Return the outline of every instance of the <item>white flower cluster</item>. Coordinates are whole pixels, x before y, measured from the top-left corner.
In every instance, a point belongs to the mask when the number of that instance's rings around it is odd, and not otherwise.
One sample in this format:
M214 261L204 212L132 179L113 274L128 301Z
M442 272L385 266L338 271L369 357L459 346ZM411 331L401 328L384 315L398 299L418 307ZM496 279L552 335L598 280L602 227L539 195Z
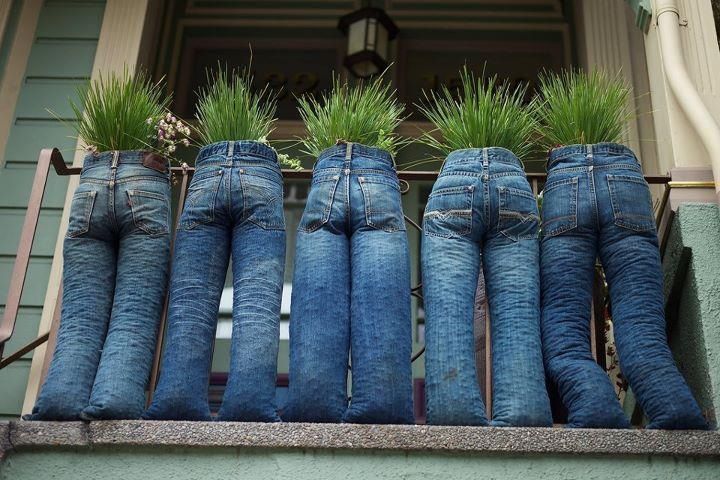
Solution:
M191 133L189 126L184 123L169 112L164 115L156 119L151 117L147 119L148 125L154 125L157 133L153 140L157 140L160 146L160 152L164 155L169 156L175 152L178 144L181 144L186 147L190 145L190 141L189 137Z

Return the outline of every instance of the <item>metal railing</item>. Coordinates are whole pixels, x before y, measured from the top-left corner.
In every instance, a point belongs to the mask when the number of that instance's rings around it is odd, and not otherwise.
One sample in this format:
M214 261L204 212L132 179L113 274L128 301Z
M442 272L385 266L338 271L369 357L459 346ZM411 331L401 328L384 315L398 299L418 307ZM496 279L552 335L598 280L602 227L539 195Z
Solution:
M0 369L8 366L39 346L47 342L41 380L41 385L53 354L60 317L62 297L62 285L58 286L58 293L49 330L11 354L3 357L4 346L13 335L29 265L47 180L52 166L57 176L80 175L81 167L68 167L58 149L42 149L39 157L11 279L4 313L0 326ZM489 317L485 310L481 316L481 327L474 332L484 353L476 359L480 387L484 392L486 407L490 412L492 403L491 358ZM603 307L604 299L600 298L596 282L596 286L591 314L591 345L594 358L605 367L605 332L604 323L596 320ZM168 303L168 297L166 293L154 359L148 386L148 402L150 402L159 377L160 361L165 334ZM171 249L174 242L174 236L183 208L189 182L194 171L192 167L171 167L173 178L179 180L179 198L172 230ZM402 194L408 193L412 182L431 182L437 179L438 172L424 171L398 171ZM664 217L669 195L669 177L662 175L645 175L647 183L665 185L665 191L658 209L658 226ZM282 170L283 175L286 180L311 180L313 170ZM527 178L536 196L547 178L545 173L528 173ZM422 301L422 283L411 287L411 294ZM405 215L406 222L421 233L421 225ZM659 232L663 246L670 222L666 220L664 230ZM418 360L424 351L424 346L412 354L412 361Z

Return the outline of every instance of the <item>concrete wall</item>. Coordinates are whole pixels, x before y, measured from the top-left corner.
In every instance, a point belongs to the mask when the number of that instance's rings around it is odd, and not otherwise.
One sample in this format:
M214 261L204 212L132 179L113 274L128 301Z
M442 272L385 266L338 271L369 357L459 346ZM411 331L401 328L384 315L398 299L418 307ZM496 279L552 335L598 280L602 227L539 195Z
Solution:
M124 448L86 451L72 450L16 453L8 457L0 470L0 480L16 480L44 478L82 480L88 479L197 479L201 478L224 479L292 479L296 480L347 479L468 479L570 479L597 480L674 479L698 479L717 480L720 467L717 459L646 456L635 456L529 455L488 455L387 452L360 452L317 450L272 450L223 448L209 449L161 449L145 450Z
M664 257L666 284L671 285L683 247L692 249L692 258L688 269L680 302L678 319L671 331L670 342L677 361L707 417L717 425L717 413L720 408L720 210L717 204L687 203L679 206L668 242L668 246Z

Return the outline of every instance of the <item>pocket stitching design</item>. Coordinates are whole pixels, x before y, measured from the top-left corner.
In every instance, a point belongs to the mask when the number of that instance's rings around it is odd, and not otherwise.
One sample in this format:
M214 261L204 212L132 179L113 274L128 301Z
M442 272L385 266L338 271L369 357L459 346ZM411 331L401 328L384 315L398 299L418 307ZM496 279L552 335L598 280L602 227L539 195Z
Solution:
M524 214L518 211L505 209L500 206L504 203L502 200L505 195L516 195L532 201L537 205L537 200L534 194L519 189L508 187L498 187L499 208L498 211L498 231L513 241L517 241L525 239L537 238L539 233L539 227L534 234L517 235L513 236L508 233L509 228L502 228L502 222L503 218L519 219L523 225L529 222L533 222L539 223L540 219L538 215L534 213Z
M316 231L328 222L332 208L334 197L339 183L340 175L335 175L333 176L323 177L317 180L313 179L311 189L318 183L335 183L329 190L327 204L324 208L322 218L318 221L306 226L303 226L303 221L302 216L297 230L308 233L311 233ZM306 208L309 203L306 203Z
M94 202L96 197L97 191L93 190L88 192L76 192L73 197L73 202L76 197L89 197L90 201L86 201L85 210L83 216L83 228L72 232L68 231L66 235L67 238L75 238L85 234L89 231L90 227L90 222L92 213L94 206Z
M243 198L243 219L265 230L285 230L286 227L283 208L283 201L282 182L280 183L281 195L280 197L275 196L269 197L267 202L263 205L267 207L271 206L280 201L281 205L280 219L280 223L277 224L263 223L255 219L251 218L250 212L248 211L247 202L250 184L247 183L247 176L256 176L270 182L274 182L277 181L261 175L251 174L241 171L239 175Z
M571 197L571 208L572 214L546 220L543 215L541 228L543 237L552 237L572 230L577 228L577 215L578 181L578 177L573 177L568 179L560 180L546 184L543 190L543 195L559 186L566 185L570 185L574 192L574 196ZM564 220L568 218L571 222L567 225L561 226L552 230L546 230L545 225L552 221Z
M218 170L210 175L201 177L198 182L217 177L220 177L212 189L207 189L196 185L191 184L191 188L188 190L183 207L183 217L187 206L196 207L196 198L203 192L207 190L210 191L212 199L211 198L212 205L208 214L205 215L201 218L197 218L190 222L184 221L181 220L179 227L185 230L190 230L201 224L213 223L214 219L215 204L217 199L217 196L222 178L220 175L222 174L222 170ZM198 187L193 189L192 187Z
M150 192L138 190L126 190L130 201L131 211L133 217L133 221L136 227L142 230L151 236L166 235L169 231L169 225L167 223L161 223L160 228L154 229L150 228L146 222L138 218L134 207L138 206L134 197L143 197L150 198L164 202L169 210L168 199L164 195L153 192Z
M389 214L394 214L391 211L375 210L372 207L370 190L367 190L365 184L374 184L390 186L397 189L398 193L400 192L399 183L397 186L390 182L374 181L362 176L358 178L365 202L365 215L366 223L373 228L385 231L390 233L400 231L405 231L405 219L402 210L402 200L400 200L402 218L400 227L378 227L372 220L372 213Z
M628 182L643 186L647 186L645 180L634 177L623 175L617 175L610 174L606 175L613 214L613 218L615 225L637 232L645 232L652 231L655 227L655 221L653 217L647 217L646 215L624 214L619 210L618 201L616 198L616 187L615 182ZM633 218L644 219L647 224L642 224L639 220L635 223L627 222Z
M423 234L442 238L465 237L469 235L472 231L472 208L474 196L474 188L471 186L461 186L457 187L447 187L431 192L428 198L428 203L431 198L435 198L440 196L461 193L465 197L464 201L468 202L470 209L455 209L426 211L423 216ZM463 223L463 229L449 233L432 232L428 227L428 223L424 219L443 218L450 218L455 217L466 219L468 223Z

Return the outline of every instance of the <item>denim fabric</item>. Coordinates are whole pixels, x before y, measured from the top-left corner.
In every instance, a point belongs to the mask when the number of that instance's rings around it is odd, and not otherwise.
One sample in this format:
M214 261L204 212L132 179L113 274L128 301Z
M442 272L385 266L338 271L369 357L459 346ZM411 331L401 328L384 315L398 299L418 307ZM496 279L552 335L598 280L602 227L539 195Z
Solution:
M572 427L622 428L630 426L607 375L591 356L589 327L594 265L598 255L603 265L609 287L615 338L621 369L650 421L647 428L708 428L698 406L675 364L667 343L664 313L663 280L650 192L634 154L622 145L605 143L592 145L573 145L552 150L548 163L549 174L544 191L541 258L542 296L542 326L544 357L549 376L557 386L563 402L568 409L568 425Z
M63 251L64 266L62 308L57 343L48 374L30 419L34 420L121 419L138 419L144 410L145 392L156 343L157 328L161 314L168 276L170 239L169 232L170 190L167 164L161 165L162 172L143 166L143 152L123 151L88 155L85 159L79 185L74 193Z
M316 163L309 197L298 229L291 309L290 336L290 361L288 401L283 419L294 421L370 423L413 423L411 356L410 277L407 235L402 211L400 187L391 156L385 151L356 144L340 144L323 152ZM352 367L352 399L348 408L347 386L348 360L350 350Z
M482 265L489 303L492 349L493 426L550 426L552 421L543 368L540 339L538 214L536 201L519 160L508 150L501 148L456 150L448 156L428 200L424 215L421 259L426 322L425 339L427 422L431 424L454 425L486 425L488 421L478 384L474 350L473 309L479 271Z
M281 299L285 257L285 225L283 211L283 181L275 152L264 144L248 141L214 143L201 149L195 164L196 170L189 187L176 239L170 288L168 328L162 360L159 384L145 418L159 420L207 420L211 419L208 401L209 378L220 300L231 255L233 278L233 322L228 382L217 419L224 421L280 421L275 404L275 393Z

